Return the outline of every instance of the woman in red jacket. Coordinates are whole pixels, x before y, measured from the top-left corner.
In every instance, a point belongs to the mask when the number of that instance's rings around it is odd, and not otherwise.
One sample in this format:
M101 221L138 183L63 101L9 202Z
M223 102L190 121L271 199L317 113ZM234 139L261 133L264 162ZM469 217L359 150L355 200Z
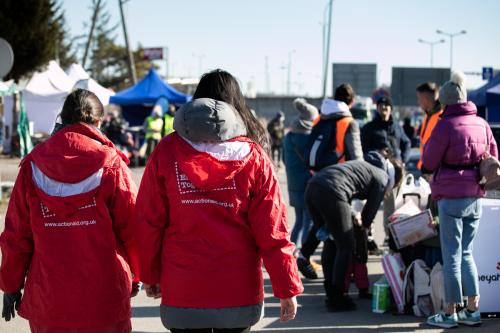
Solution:
M2 261L0 269L0 287L4 292L3 316L8 322L18 309L19 315L29 320L31 332L54 333L125 333L131 331L131 318L130 297L138 291L137 284L131 282L138 269L136 248L130 221L135 205L136 189L126 166L129 160L98 130L103 113L103 107L95 94L78 88L67 97L60 115L62 122L61 128L47 140L39 145L22 160L5 218L5 229L0 238Z
M263 288L262 259L270 276L275 296L281 300L281 320L286 321L295 318L297 306L295 296L303 291L293 254L294 246L290 241L285 207L271 162L263 147L268 147L265 131L247 107L236 80L228 72L216 70L202 76L192 101L177 111L174 123L175 132L164 138L150 157L139 191L137 205L137 223L141 265L141 274L148 296L161 297L161 316L163 324L173 332L247 332L262 317L264 294Z

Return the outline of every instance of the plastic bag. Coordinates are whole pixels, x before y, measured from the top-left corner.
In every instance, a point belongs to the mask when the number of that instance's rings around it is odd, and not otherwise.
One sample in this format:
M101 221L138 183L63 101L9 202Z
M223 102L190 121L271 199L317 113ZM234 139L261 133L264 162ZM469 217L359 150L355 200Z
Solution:
M386 312L389 308L390 304L389 285L385 276L383 276L373 285L372 292L373 296L372 299L372 312L377 313L382 313Z

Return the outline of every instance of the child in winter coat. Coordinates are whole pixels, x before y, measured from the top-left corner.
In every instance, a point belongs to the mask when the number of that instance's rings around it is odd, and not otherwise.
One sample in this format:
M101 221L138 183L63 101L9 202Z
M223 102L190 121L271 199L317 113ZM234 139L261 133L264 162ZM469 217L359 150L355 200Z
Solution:
M294 319L297 308L295 297L303 291L293 253L294 247L290 241L285 206L280 192L277 178L267 152L266 133L246 105L235 78L225 71L216 70L202 76L192 101L178 109L174 122L175 132L165 137L151 155L142 180L138 196L137 231L140 246L141 276L148 296L161 298L161 320L171 332L197 332L201 329L217 332L249 332L251 326L258 322L262 315L264 296L262 269L262 260L270 276L275 296L281 300L281 321Z
M62 123L59 130L47 140L39 145L21 161L19 174L16 180L6 215L4 232L0 235L0 245L2 252L2 263L0 267L0 287L4 292L3 317L8 321L17 313L29 321L31 331L37 333L126 333L131 331L131 314L130 297L138 293L138 254L131 221L135 207L136 189L127 167L128 159L98 130L103 114L103 107L97 96L88 90L77 89L66 98L60 116Z

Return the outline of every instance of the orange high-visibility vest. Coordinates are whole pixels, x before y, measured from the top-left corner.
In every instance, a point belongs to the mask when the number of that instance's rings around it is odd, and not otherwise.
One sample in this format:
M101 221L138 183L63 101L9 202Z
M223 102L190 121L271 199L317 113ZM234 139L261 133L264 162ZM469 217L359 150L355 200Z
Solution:
M441 111L437 112L430 116L426 115L422 124L421 132L420 133L420 155L421 157L423 153L423 147L430 137L433 130L440 118L443 112L442 109ZM418 169L422 169L422 158L420 157L420 159L418 163Z
M339 158L337 163L342 163L346 161L345 154L345 145L344 143L345 135L350 124L353 120L353 118L348 116L340 119L336 121L336 150L335 148L336 153Z

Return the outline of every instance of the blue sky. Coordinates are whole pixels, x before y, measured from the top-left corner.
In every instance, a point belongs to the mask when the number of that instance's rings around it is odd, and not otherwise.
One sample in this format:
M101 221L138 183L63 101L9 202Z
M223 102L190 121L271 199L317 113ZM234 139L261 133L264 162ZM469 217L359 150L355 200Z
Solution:
M174 76L197 76L211 69L220 68L228 70L240 80L244 91L251 81L259 92L267 92L265 58L268 58L270 90L276 94L286 91L288 60L291 56L291 90L294 94L316 96L321 95L322 47L322 29L321 24L327 0L255 0L251 1L231 0L130 0L124 5L131 46L135 48L140 42L144 47L169 46L171 60L169 73ZM430 47L417 42L419 38L432 41L445 37L446 43L434 46L434 67L449 67L450 50L449 38L435 34L436 28L451 33L466 29L467 34L455 38L453 50L453 68L469 72L480 72L483 66L500 67L500 1L490 0L378 0L335 0L333 4L333 17L330 62L347 62L378 63L378 84L391 84L391 66L425 67L430 65ZM62 0L71 35L78 35L84 32L84 22L89 22L91 17L90 0ZM117 0L104 0L113 22L118 23L120 18ZM483 82L480 77L468 76L468 88L480 86ZM121 25L117 32L117 42L123 43ZM161 72L166 72L162 61ZM331 92L330 82L327 89Z

